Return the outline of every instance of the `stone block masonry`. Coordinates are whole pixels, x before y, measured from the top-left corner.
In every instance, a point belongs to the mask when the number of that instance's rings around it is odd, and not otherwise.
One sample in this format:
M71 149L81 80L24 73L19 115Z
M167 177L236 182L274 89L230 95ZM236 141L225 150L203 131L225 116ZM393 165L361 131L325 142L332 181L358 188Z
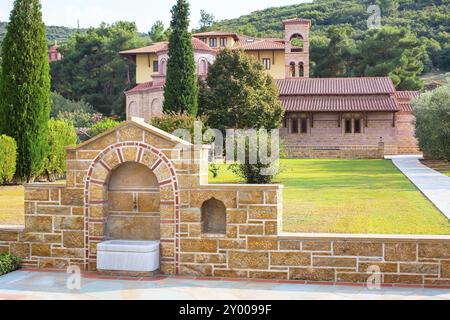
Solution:
M13 227L0 229L0 252L9 252L22 257L22 266L43 269L63 269L75 264L86 270L96 270L97 244L105 240L126 240L133 239L139 234L143 237L158 237L161 242L161 273L169 275L210 276L224 278L245 278L337 283L365 283L370 275L367 271L375 266L380 270L382 284L401 284L423 286L450 286L450 236L371 236L282 234L282 185L209 185L207 181L208 171L208 147L195 148L190 144L148 125L136 118L122 125L68 151L66 184L31 184L25 186L25 226L19 230ZM147 185L139 178L148 173L153 182ZM181 159L186 153L192 161L186 162Z

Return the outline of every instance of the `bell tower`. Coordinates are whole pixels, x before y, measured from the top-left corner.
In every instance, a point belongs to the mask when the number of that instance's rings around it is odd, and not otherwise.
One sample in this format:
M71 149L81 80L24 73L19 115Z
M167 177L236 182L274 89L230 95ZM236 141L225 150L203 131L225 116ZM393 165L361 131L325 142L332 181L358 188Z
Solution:
M283 24L285 29L285 78L309 78L310 71L309 54L309 41L311 24L311 20L296 18L295 19L283 20Z

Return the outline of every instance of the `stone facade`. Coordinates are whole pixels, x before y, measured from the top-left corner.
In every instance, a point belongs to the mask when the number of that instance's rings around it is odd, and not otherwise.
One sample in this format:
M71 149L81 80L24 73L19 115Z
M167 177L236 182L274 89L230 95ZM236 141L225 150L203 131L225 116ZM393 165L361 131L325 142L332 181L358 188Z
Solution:
M11 228L0 230L0 252L10 252L23 258L23 266L44 269L62 269L75 264L86 270L96 270L96 248L98 243L110 239L159 239L161 243L161 273L183 275L347 283L365 283L368 278L367 269L371 266L379 266L382 272L381 281L385 284L402 284L450 286L450 237L388 237L313 235L283 234L281 230L282 222L282 185L209 185L207 180L208 172L208 146L197 147L146 124L141 120L132 120L68 151L67 184L32 184L25 187L25 228L21 230ZM226 218L216 216L223 213Z

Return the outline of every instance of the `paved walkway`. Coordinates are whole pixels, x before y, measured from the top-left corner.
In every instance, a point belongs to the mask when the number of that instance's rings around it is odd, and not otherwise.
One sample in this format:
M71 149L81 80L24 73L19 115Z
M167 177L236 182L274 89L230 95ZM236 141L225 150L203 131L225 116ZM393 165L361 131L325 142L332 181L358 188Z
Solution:
M430 201L450 220L450 177L444 175L424 165L419 160L422 158L418 156L392 156L385 159L391 159L396 167L405 174Z
M444 289L390 288L383 288L379 290L369 290L364 287L293 284L241 281L196 280L166 277L151 281L135 281L113 280L93 278L82 278L80 290L69 290L66 286L69 275L64 273L57 273L18 271L13 273L0 277L0 299L23 300L33 299L42 300L90 300L94 299L111 300L137 300L162 300L166 299L177 300L279 300L337 300L374 299L378 300L395 299L415 300L419 299L436 300L450 300L450 290Z

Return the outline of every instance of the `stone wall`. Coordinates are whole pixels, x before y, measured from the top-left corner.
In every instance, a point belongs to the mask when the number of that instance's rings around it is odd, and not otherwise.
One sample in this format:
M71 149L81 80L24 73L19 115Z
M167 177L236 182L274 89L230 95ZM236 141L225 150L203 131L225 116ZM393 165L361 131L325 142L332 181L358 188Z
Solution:
M117 208L110 192L119 187L134 191L137 201L120 199L120 204L129 208L118 212L132 220L142 214L152 213L151 218L159 220L151 226L159 227L161 246L161 272L165 274L309 281L363 283L370 277L366 272L369 266L378 266L382 273L381 279L384 284L450 285L450 236L394 236L302 235L282 233L282 185L208 185L208 147L197 148L140 121L132 120L68 151L67 184L33 184L25 186L25 229L12 228L0 229L0 252L10 252L23 258L23 266L44 269L63 269L70 265L77 265L87 270L96 270L97 244L108 239L108 216ZM127 163L130 169L129 174L142 172L136 165L150 171L153 181L147 186L137 178L128 180L120 176L127 176L127 171L120 173L118 183L113 174L117 168L127 168ZM152 198L159 192L159 213L144 209L147 205L139 202L142 191L139 187L151 187ZM225 229L222 233L223 219L211 219L221 226L205 228L205 210L216 210L223 212L224 206L226 215ZM189 161L184 161L187 153Z
M340 146L332 145L328 146L324 145L320 146L296 145L287 145L286 148L287 158L326 158L349 159L384 159L385 154L397 154L388 152L395 152L396 148L393 146L385 146L390 151L386 151L384 143L380 143L377 145L352 145L348 146L338 145Z

